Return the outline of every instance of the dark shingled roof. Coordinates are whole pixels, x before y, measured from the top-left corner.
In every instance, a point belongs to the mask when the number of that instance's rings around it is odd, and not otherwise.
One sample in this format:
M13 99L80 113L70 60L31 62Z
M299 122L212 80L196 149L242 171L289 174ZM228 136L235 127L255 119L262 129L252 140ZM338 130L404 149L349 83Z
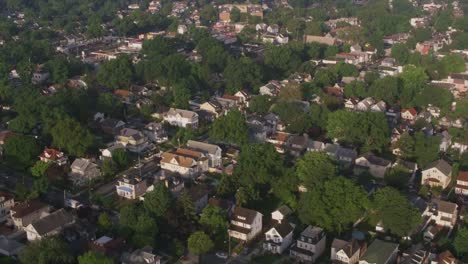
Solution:
M293 231L293 226L292 228L291 224L287 221L284 220L279 223L280 222L275 221L275 223L272 228L273 228L277 231L280 236L284 238L286 236Z
M37 200L31 200L17 205L10 209L15 213L12 216L15 218L21 218L47 206L48 205Z
M352 257L360 248L358 241L353 239L351 242L339 239L334 239L332 243L332 249L333 247L336 251L337 252L342 249L346 254L348 257Z
M37 232L40 235L44 235L54 230L59 227L69 224L73 222L73 216L65 211L64 209L59 209L61 210L56 211L49 215L43 218L38 220L31 224Z
M233 220L244 223L251 224L255 218L258 212L254 210L244 208L240 207L236 207L234 210L233 215Z
M427 165L424 169L425 170L433 168L437 168L440 171L446 175L449 175L452 171L452 166L449 164L444 160L440 159L440 160L435 161Z

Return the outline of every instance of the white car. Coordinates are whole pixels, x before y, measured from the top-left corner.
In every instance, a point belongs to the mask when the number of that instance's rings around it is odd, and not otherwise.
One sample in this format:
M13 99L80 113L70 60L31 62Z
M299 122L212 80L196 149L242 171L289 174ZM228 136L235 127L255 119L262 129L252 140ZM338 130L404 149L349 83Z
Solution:
M228 254L224 252L218 252L217 251L216 256L223 259L227 259L228 258Z

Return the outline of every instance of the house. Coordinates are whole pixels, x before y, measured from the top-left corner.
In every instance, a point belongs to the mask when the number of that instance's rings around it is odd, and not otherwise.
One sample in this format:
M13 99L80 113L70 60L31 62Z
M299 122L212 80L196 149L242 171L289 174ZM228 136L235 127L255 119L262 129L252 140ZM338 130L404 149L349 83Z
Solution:
M430 242L433 241L442 230L442 228L436 225L429 225L426 229L423 234L423 237L426 242Z
M331 46L336 45L338 41L336 38L329 36L320 36L310 35L306 35L304 38L304 42L307 43L317 43L326 45Z
M148 187L147 185L147 181L138 176L124 174L117 182L116 189L117 195L124 198L129 199L137 199L142 196L146 193Z
M139 153L140 153L145 150L148 146L148 140L146 136L141 132L135 129L129 128L125 128L120 131L120 132L116 139L117 142L125 146L130 152Z
M394 243L385 241L377 239L370 244L365 253L361 257L358 264L386 264L395 263L397 257L399 244Z
M203 153L205 157L207 157L209 162L208 165L211 168L218 168L222 166L222 149L217 145L191 140L190 140L186 143L187 148Z
M236 207L234 210L230 220L230 225L228 231L229 237L235 238L244 242L250 241L260 233L262 229L262 219L263 215L256 211L249 209L240 207Z
M161 257L156 255L152 253L154 249L150 246L146 246L142 248L134 250L131 254L127 252L123 253L121 259L120 259L122 264L160 264L161 262Z
M106 118L108 119L104 119L100 124L100 127L103 132L112 135L118 135L125 125L125 122L122 121L117 119L111 118Z
M392 162L389 160L375 156L373 153L369 152L362 155L355 160L355 170L356 174L360 174L361 171L362 173L362 169L367 170L368 170L371 175L377 178L384 178L384 177L387 172L391 167Z
M356 106L356 110L361 111L366 111L370 110L370 108L374 103L375 105L375 100L371 97L367 97L359 102Z
M289 140L290 134L283 132L277 132L267 138L266 142L270 143L274 145L276 151L280 153L285 153L287 145Z
M31 80L32 84L37 85L39 85L45 83L50 77L50 73L44 69L43 68L42 66L38 66L36 70L33 74Z
M286 217L293 213L292 211L288 206L284 205L283 205L278 208L278 209L271 213L271 219L280 223L284 220L286 221Z
M438 255L437 258L438 264L462 264L462 262L455 258L452 253L448 250L446 250ZM433 261L432 263L434 263Z
M432 115L432 117L437 118L441 117L440 116L441 111L440 108L435 106L429 105L426 110Z
M251 99L251 95L247 92L243 90L241 90L237 92L233 95L240 99L240 102L247 107L249 107L249 103Z
M436 225L440 227L444 227L453 228L457 222L458 216L458 205L454 203L441 200L437 199L433 199L432 204L428 208L423 214L423 217L429 217Z
M457 180L455 187L455 193L466 196L468 196L468 171L460 171L458 175Z
M326 145L325 143L325 148L322 150L324 151L329 155L333 157L342 165L347 165L352 164L355 160L357 156L357 152L355 149L347 148L341 146L337 144L331 144L327 143Z
M70 175L69 173L71 179L74 183L76 185L81 185L88 181L92 180L100 176L101 174L100 169L99 169L97 164L93 163L91 160L83 158L77 158L71 165L71 170Z
M452 124L453 127L463 129L466 123L466 122L464 118L459 118L455 120Z
M384 101L380 101L374 104L370 107L370 111L375 112L382 112L382 113L386 111L386 103Z
M48 215L50 208L48 205L41 202L37 200L30 200L12 207L10 210L11 217L16 227L20 229L23 229L33 222L42 218Z
M313 263L322 255L325 250L326 242L326 235L323 229L319 227L308 226L301 234L298 240L291 246L290 251L290 257L291 257L301 262L308 263Z
M0 223L1 223L5 222L10 214L10 210L15 204L13 195L5 192L0 192Z
M221 104L217 101L215 100L211 100L200 105L200 110L205 112L213 116L213 119L217 118L224 114L223 108Z
M262 143L266 141L267 137L268 134L272 132L265 119L259 116L253 115L252 115L247 118L246 122L248 127L249 137L250 141Z
M289 144L289 152L293 155L297 157L302 155L306 150L309 144L309 138L307 134L303 134L305 135L295 135L290 137Z
M18 255L19 252L23 249L25 245L16 241L17 240L11 239L10 239L2 235L0 237L0 254L4 256L13 256Z
M401 110L401 117L404 121L405 120L412 122L415 121L415 120L417 116L417 112L414 108L410 108L408 109L404 108L402 109Z
M380 65L386 67L394 67L396 64L396 60L393 58L388 57L383 59Z
M143 130L144 135L151 141L157 143L162 143L168 140L167 132L164 127L162 123L152 122L151 122L147 124Z
M40 219L29 224L25 229L27 236L28 241L39 240L47 236L51 236L60 233L63 228L68 225L74 223L74 217L69 213L64 210L66 209L60 209Z
M15 134L11 131L7 130L2 130L4 131L0 131L0 146L4 145L7 139L13 136Z
M452 144L452 137L449 133L449 132L445 130L441 133L440 134L441 140L439 146L439 150L443 152L445 152L449 149Z
M358 98L354 97L350 97L352 98L345 99L344 104L345 109L350 110L356 110L357 106L359 102Z
M184 110L182 109L170 108L168 112L164 114L163 119L170 124L174 126L183 127L189 127L194 128L194 129L198 127L199 117L198 119L198 114L192 111Z
M265 232L265 240L263 243L263 249L268 251L274 254L282 254L289 246L292 242L293 236L293 232L294 228L288 221L284 220L279 222L275 220L273 226L269 230Z
M114 238L106 236L103 236L99 238L90 242L88 246L92 251L98 252L106 256L110 257L115 258L121 255L124 249L125 244L125 240L122 238Z
M41 161L48 163L52 163L56 164L60 166L67 164L68 160L67 156L62 152L51 148L48 148L46 147L39 157Z
M288 35L278 34L275 39L275 40L278 44L283 45L288 44L289 40L289 36Z
M445 161L441 159L431 163L425 167L422 171L422 175L421 184L432 186L430 187L439 186L443 188L443 189L447 188L451 181L452 171L452 166Z
M183 35L187 32L187 26L185 25L178 25L178 26L177 30L178 34Z
M310 140L307 149L307 151L312 152L324 151L326 144L320 141L316 141Z
M101 153L100 159L102 160L108 158L112 158L112 152L118 149L124 149L125 151L125 146L119 143L114 142L110 142L112 143L107 144L107 148L104 149L100 149Z
M359 262L359 259L365 249L366 248L361 248L361 246L356 239L352 239L351 241L347 241L335 238L332 243L331 248L331 252L330 259L335 262L342 264L355 264Z
M260 95L277 96L279 93L282 87L281 83L280 82L275 80L272 80L267 83L267 84L260 87L259 91Z
M174 151L169 151L162 154L162 158L160 162L161 169L179 173L182 177L192 177L197 175L208 170L209 166L209 161L207 157L205 157L203 153L196 151L188 149L183 148L179 148Z
M210 191L211 190L207 187L203 185L196 185L194 186L185 190L193 203L194 206L197 213L200 214L205 207L207 206L208 202L208 195Z

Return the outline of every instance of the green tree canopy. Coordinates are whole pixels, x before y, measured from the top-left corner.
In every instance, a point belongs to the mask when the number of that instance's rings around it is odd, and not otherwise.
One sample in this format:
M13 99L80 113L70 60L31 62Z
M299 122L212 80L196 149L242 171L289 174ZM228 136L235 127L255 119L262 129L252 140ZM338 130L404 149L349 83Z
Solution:
M131 60L128 56L120 56L115 59L108 61L102 65L100 67L97 74L97 79L100 84L114 89L126 89L129 87L130 83L134 76L134 71L133 66Z
M406 44L398 43L394 45L393 44L391 51L391 55L396 61L402 65L405 65L408 61L410 54L410 52Z
M172 196L168 189L161 183L157 183L155 186L153 191L149 192L145 195L145 199L143 204L147 211L159 218L164 217L173 204Z
M261 69L254 61L247 57L242 57L239 59L233 59L229 60L223 74L226 80L227 92L233 94L240 90L245 89L253 91L258 88L263 77Z
M7 163L12 166L18 168L25 168L33 165L38 156L42 150L38 142L32 137L20 135L15 135L6 139L6 141L3 147L4 149L4 156Z
M327 180L317 185L313 188L302 194L299 204L299 217L303 223L319 226L330 232L342 233L348 229L350 225L360 218L369 205L367 195L363 188L356 185L352 181L342 177L336 177L330 180Z
M338 175L338 170L336 162L334 159L324 152L308 152L301 158L300 158L296 164L296 170L297 176L302 183L308 188L312 188L323 181L330 179Z
M107 257L101 253L97 252L90 251L78 257L78 263L81 264L113 264L114 262L112 259Z
M390 187L386 187L377 191L373 196L372 205L375 221L382 221L383 227L390 232L401 237L408 235L421 223L421 216L418 210L414 207L411 204L400 192Z
M48 237L28 244L19 254L19 259L21 263L53 264L60 264L75 263L75 259L73 257L70 253L70 250L65 242L56 237Z
M457 256L459 256L460 257L462 261L466 262L468 259L468 227L463 227L465 228L460 228L457 232L453 243Z
M225 233L228 227L227 215L219 206L207 205L203 210L200 216L199 222L204 228L207 232L213 235L219 235Z
M64 118L57 121L51 132L54 147L65 150L68 154L81 157L90 149L94 142L94 138L92 134L85 128L79 123L73 119L69 117Z
M248 129L245 120L245 118L239 110L233 109L225 115L220 117L214 121L212 127L210 131L210 138L217 141L223 142L240 145L247 142L248 138Z
M188 247L190 252L196 255L200 255L208 253L214 246L214 244L208 235L201 231L196 231L198 232L192 233L188 239Z

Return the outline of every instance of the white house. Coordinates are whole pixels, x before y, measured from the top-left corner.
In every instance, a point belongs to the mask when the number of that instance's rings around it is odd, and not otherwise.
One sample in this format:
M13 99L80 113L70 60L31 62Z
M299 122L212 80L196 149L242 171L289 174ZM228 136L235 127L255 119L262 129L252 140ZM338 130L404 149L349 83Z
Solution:
M347 241L335 238L332 243L330 259L333 261L338 262L342 264L354 264L358 263L361 251L361 247L357 240L353 239L351 241Z
M292 211L288 206L284 205L283 205L278 208L278 209L271 213L271 217L273 221L274 220L278 222L283 222L281 221L286 220L286 217L292 213Z
M199 118L198 114L192 111L180 109L173 108L169 108L171 109L166 113L163 116L164 121L165 121L174 126L183 127L188 127L197 128L198 126Z
M2 192L1 194L0 192L0 223L1 223L7 220L7 218L10 214L10 209L15 205L14 200L14 198L12 194Z
M98 164L93 163L91 160L83 158L77 158L71 165L71 171L69 175L72 181L77 185L81 185L83 184L87 181L92 180L100 176L101 174L100 170L97 165Z
M466 196L468 196L468 171L460 171L457 178L457 182L455 186L455 193Z
M188 148L202 153L208 158L209 162L209 167L213 168L217 168L222 166L222 150L218 145L210 144L202 142L191 140L189 140L186 144Z
M421 184L432 186L430 187L439 186L443 188L443 189L447 188L451 181L452 171L452 166L443 160L438 160L431 163L425 167L422 171L422 175Z
M323 253L325 249L326 243L326 235L323 229L319 227L308 226L301 234L297 242L292 245L290 249L290 256L296 259L301 262L308 263L314 263Z
M363 169L367 169L370 173L373 176L377 178L383 178L387 172L391 167L392 163L390 160L388 160L378 157L373 154L369 152L362 155L355 160L355 171L360 172L362 168ZM358 174L360 173L355 173Z
M458 216L458 205L454 203L441 200L437 199L434 199L432 204L424 212L422 216L425 217L429 217L437 226L444 227L452 228L455 226Z
M292 242L293 236L293 227L288 221L284 220L280 222L276 221L272 228L265 232L265 240L263 243L263 249L268 251L274 254L282 254L289 246Z
M179 148L174 151L170 151L163 153L162 158L160 162L161 169L179 173L182 177L192 177L197 175L203 172L208 171L209 167L209 162L207 157L203 153L196 151L184 148Z
M25 229L29 241L39 240L47 236L57 235L64 227L74 222L74 217L63 209L60 209L28 225Z
M230 226L228 230L229 236L245 242L249 241L259 234L262 229L262 219L263 215L258 212L253 210L240 207L236 207L233 212L231 217Z

